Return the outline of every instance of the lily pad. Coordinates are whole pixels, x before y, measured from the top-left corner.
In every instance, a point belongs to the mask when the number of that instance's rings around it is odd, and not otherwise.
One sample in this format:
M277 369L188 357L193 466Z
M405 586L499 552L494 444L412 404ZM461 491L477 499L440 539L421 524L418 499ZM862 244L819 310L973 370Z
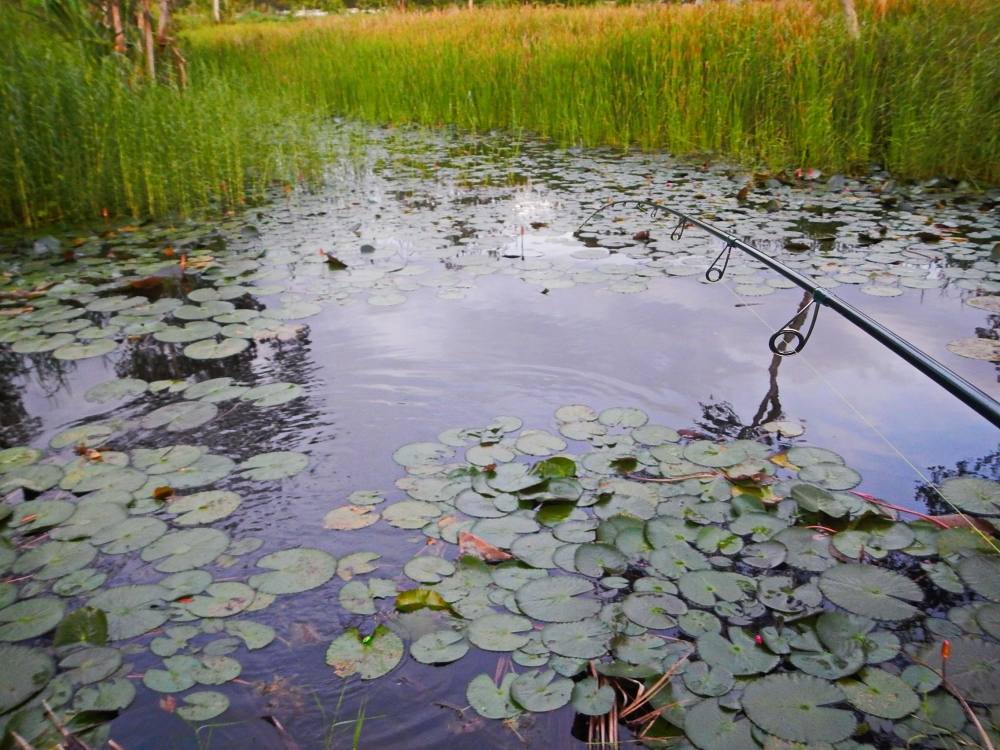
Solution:
M567 657L583 659L596 659L608 653L612 632L608 625L599 619L589 618L577 622L561 623L552 623L545 626L542 631L542 643L553 653Z
M473 621L468 628L468 637L470 642L483 650L492 651L512 651L525 645L529 640L527 633L532 632L532 623L527 618L510 614L490 614Z
M16 602L0 610L0 641L19 641L33 638L48 632L57 626L64 616L65 604L59 599L51 597L36 597Z
M742 629L732 626L728 632L729 640L719 634L710 631L698 637L698 652L701 658L712 667L723 668L737 676L767 673L776 667L780 660L779 656L775 655L759 644Z
M236 493L228 491L207 491L186 496L176 499L169 504L168 508L171 513L176 514L173 522L178 525L186 526L210 523L230 515L241 504L241 497Z
M251 577L248 582L251 587L267 594L291 594L309 590L324 584L332 578L336 570L337 560L324 551L307 548L297 548L280 551L264 556L257 563L258 567L270 569L274 572L258 574Z
M170 614L166 607L167 590L157 585L133 585L106 589L89 600L88 605L104 611L107 615L108 633L109 640L124 640L143 634L160 626L169 619Z
M217 415L218 409L214 404L197 401L181 401L161 407L144 416L139 424L145 429L155 429L165 427L170 433L192 429L208 422Z
M701 750L744 750L757 746L752 737L750 722L745 719L738 719L733 714L722 709L717 699L708 699L690 707L685 707L684 718L685 733L692 744Z
M742 704L747 716L761 729L785 740L810 744L822 742L833 743L849 738L857 725L852 712L828 707L844 700L844 693L833 684L812 676L797 674L773 674L748 684L744 690Z
M852 705L865 713L885 719L901 719L917 710L920 704L920 700L916 693L901 679L881 669L867 668L858 673L858 679L842 680L838 683Z
M55 667L50 657L42 650L0 643L0 659L6 668L0 673L0 713L4 714L26 701L47 685L55 672Z
M521 711L511 698L511 686L517 676L511 673L506 673L498 686L488 674L481 674L475 677L469 684L466 690L466 697L469 703L478 714L488 719L502 719L514 717Z
M534 712L545 712L555 710L570 702L574 684L571 680L559 676L552 670L541 671L535 670L518 675L510 685L510 695L515 702L527 710Z
M156 570L166 573L172 573L199 568L208 564L225 551L230 539L224 532L210 528L195 528L168 533L144 548L141 554L142 559L147 562L154 562Z
M441 664L453 662L463 657L469 651L469 643L461 633L453 630L440 630L423 635L411 645L410 652L414 659L425 664Z
M326 651L326 663L331 666L338 677L346 677L357 673L363 680L375 679L388 673L401 661L404 651L403 641L384 625L379 625L370 636L363 637L356 628L348 629L332 642Z
M183 697L183 705L178 706L176 710L177 714L187 721L196 722L208 721L224 713L229 708L229 700L224 694L213 691L195 691Z
M245 478L260 481L281 479L293 476L304 470L309 464L309 458L305 454L288 451L278 451L256 455L239 465L239 474Z
M911 602L923 602L923 594L918 585L907 577L884 568L855 564L847 564L834 567L824 572L819 581L819 587L829 600L850 612L879 620L892 621L902 621L919 614L919 610Z
M947 502L963 511L983 515L1000 515L1000 482L991 481L975 477L960 477L947 480L940 485L940 492Z
M514 595L518 606L524 614L544 622L572 622L595 616L602 606L597 600L581 598L580 594L593 593L594 587L588 580L573 576L551 576L530 581L522 586Z

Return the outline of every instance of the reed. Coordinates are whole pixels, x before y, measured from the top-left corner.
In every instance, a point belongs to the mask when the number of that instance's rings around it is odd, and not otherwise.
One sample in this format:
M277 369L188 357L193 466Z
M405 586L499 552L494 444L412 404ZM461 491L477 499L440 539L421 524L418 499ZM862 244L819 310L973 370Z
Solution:
M165 88L133 91L105 72L84 66L71 52L47 41L40 59L25 41L0 54L5 82L0 108L0 223L91 217L103 208L136 216L191 212L200 206L259 198L270 183L316 174L326 156L321 120L335 114L377 123L453 124L466 129L523 131L567 145L606 144L725 158L771 169L813 167L828 171L861 171L879 163L905 179L945 175L986 183L1000 183L1000 4L992 0L861 0L862 39L847 36L838 0L753 0L741 3L571 8L537 7L372 14L276 24L240 24L192 29L185 38L193 85L184 93Z

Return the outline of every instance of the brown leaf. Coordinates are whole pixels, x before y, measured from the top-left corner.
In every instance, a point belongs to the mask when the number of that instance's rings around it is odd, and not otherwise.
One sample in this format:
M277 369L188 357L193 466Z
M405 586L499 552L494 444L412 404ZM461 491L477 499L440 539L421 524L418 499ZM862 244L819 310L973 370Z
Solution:
M463 531L459 533L459 549L461 555L471 555L479 557L487 562L501 562L507 560L513 559L513 555L491 544L469 532Z
M154 489L152 496L154 500L161 502L167 502L170 498L174 496L175 492L173 488L168 486L161 486Z
M174 713L177 705L177 702L175 697L171 695L161 696L159 701L159 705L162 710L168 713Z

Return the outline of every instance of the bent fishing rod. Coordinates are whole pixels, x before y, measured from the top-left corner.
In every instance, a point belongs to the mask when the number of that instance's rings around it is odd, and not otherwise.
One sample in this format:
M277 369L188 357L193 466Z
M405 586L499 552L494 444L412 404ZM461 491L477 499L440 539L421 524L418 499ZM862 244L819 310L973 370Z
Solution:
M678 210L647 200L630 199L610 202L597 209L576 229L577 234L593 219L607 209L615 207L639 209L654 218L659 214L667 214L678 219L669 238L679 240L688 226L697 227L726 243L705 273L706 280L713 283L724 278L733 249L738 249L765 265L810 294L812 299L769 339L769 349L778 356L794 356L804 348L815 327L820 307L828 307L896 354L996 426L1000 428L1000 403L908 341L804 275L727 232ZM811 308L813 313L807 328L794 322Z

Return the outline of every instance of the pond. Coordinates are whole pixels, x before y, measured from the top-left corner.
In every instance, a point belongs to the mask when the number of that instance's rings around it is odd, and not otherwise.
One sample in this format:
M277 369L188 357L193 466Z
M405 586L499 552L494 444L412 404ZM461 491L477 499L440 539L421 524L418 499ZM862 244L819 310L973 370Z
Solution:
M385 747L567 747L617 736L669 747L955 747L978 734L954 694L962 694L986 725L1000 723L1000 571L989 525L942 530L917 513L1000 516L1000 449L995 428L835 314L824 310L802 355L777 359L766 342L803 304L802 292L737 252L717 285L703 279L721 244L692 229L671 240L672 224L629 210L610 210L576 232L595 208L622 197L663 201L727 229L815 278L995 397L1000 329L999 192L975 193L942 181L902 187L876 171L869 179L753 175L731 166L604 150L558 150L540 142L342 125L335 134L354 157L332 166L325 189L290 193L215 223L100 227L3 242L1 488L7 495L0 595L0 650L18 670L0 681L2 721L44 748L53 730L41 700L97 747L108 735L126 748L332 747ZM945 683L939 673L944 638L950 651Z

